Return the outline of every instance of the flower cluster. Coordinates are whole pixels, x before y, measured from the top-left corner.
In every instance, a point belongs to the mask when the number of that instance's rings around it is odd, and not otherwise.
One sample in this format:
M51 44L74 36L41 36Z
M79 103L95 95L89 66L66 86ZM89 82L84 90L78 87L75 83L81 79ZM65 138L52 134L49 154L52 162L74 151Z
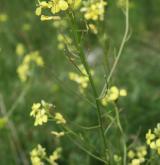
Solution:
M36 148L33 149L30 153L32 165L44 165L43 161L41 160L45 158L46 154L45 148L43 148L39 143Z
M47 122L48 120L48 114L50 110L53 106L52 104L48 103L46 103L46 102L42 100L41 103L34 103L32 106L32 110L30 114L30 116L36 117L35 118L35 122L34 124L35 126L39 125L43 125L42 124Z
M56 161L60 158L62 150L62 148L58 147L60 148L58 148L54 151L53 152L49 157L49 161L51 165L57 165Z
M88 1L82 0L51 0L47 1L39 1L35 13L38 16L40 16L41 21L54 20L54 22L57 21L61 21L65 19L61 19L61 12L65 12L70 9L72 10L79 9L78 11L80 12L82 17L88 22L86 25L87 26L87 30L89 30L95 34L99 33L98 32L96 24L95 26L95 21L102 21L104 20L105 8L107 4L108 3L104 0L92 0ZM45 14L48 13L44 11L49 10L49 13L51 14Z
M32 106L32 111L30 112L30 116L33 116L35 119L34 125L37 126L37 125L41 125L45 123L47 123L49 116L51 116L51 109L55 107L52 104L48 103L43 100L42 99L41 103L34 103ZM66 122L66 121L63 116L63 115L57 112L56 112L53 117L53 118L57 124L65 124Z
M91 1L84 2L84 7L81 8L81 11L84 12L84 18L87 20L91 20L95 21L100 20L102 21L104 19L105 7L108 4L103 0L89 0Z
M102 105L106 106L109 102L116 101L121 95L122 97L127 96L127 91L124 89L119 89L115 86L112 86L109 90L108 88L107 94L101 101Z
M47 162L52 165L57 165L57 162L56 161L60 158L62 150L60 147L58 148L54 151L53 152L50 156L47 156L46 151L45 147L44 149L39 143L36 148L35 148L30 152L31 160L32 165L44 165L44 162L48 161Z
M148 146L149 144L150 149L156 151L157 151L157 152L160 156L160 123L158 123L156 129L155 127L153 133L151 129L150 128L146 134L146 142Z
M22 64L18 66L17 71L18 74L21 81L24 82L28 79L27 78L30 74L30 67L32 63L36 64L36 65L41 67L45 65L44 64L43 60L38 51L33 51L35 52L32 52L26 55L23 59ZM22 53L22 49L23 49L22 46L22 45L18 48L19 50L17 51L21 51L21 52L17 52L19 53Z
M59 12L68 10L70 8L74 9L78 7L80 5L81 1L82 0L75 0L77 1L73 0L51 0L47 2L45 1L43 1L39 2L37 9L36 7L36 12L35 12L37 16L41 16L41 20L43 21L48 20L56 20L61 18L59 16L55 16L55 14L59 13ZM51 16L44 15L42 14L43 10L44 9L49 9L53 15Z
M128 153L128 158L130 161L129 165L139 165L143 163L144 163L146 158L145 158L147 154L147 150L146 146L140 146L138 147L134 150L129 150Z
M78 67L81 72L81 75L78 74L74 72L70 72L69 75L69 79L76 82L78 85L79 83L79 90L82 94L84 92L84 88L85 89L88 87L89 79L86 72L85 68L81 65L78 66ZM92 72L91 70L92 76L94 74L93 70Z

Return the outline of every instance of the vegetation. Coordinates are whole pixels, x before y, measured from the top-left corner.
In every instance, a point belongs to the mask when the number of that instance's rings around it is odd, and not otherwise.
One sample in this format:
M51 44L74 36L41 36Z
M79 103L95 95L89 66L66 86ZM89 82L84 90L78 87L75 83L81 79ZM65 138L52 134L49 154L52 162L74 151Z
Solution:
M137 1L121 0L108 1L104 0L60 0L32 1L24 0L20 1L16 0L1 0L0 5L0 121L0 156L2 165L48 165L77 165L81 164L88 165L156 165L160 164L160 135L159 112L160 106L159 81L160 83L159 71L160 67L159 62L159 28L160 23L159 19L160 13L159 7L160 1L153 2L148 0Z

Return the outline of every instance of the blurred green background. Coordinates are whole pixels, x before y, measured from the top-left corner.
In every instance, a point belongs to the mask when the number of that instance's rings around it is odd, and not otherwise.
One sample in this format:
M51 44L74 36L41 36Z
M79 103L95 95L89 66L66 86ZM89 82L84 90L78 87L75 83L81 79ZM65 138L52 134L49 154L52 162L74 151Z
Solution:
M10 117L9 127L0 123L0 165L13 165L25 163L25 156L29 161L29 151L38 143L44 145L50 153L58 142L49 134L52 129L52 124L39 128L33 127L33 120L29 115L31 108L33 102L38 102L42 99L56 104L58 110L62 112L71 122L87 124L94 120L95 116L90 106L84 98L76 93L77 88L76 84L68 80L68 71L72 71L74 68L68 61L63 52L57 49L56 30L50 22L42 22L36 17L34 13L36 5L36 1L26 0L0 0L0 15L4 14L8 15L6 21L0 20L0 108L0 118L13 109L13 112ZM138 135L144 142L145 133L148 128L152 128L160 119L160 54L160 8L160 0L132 0L130 11L130 38L123 52L121 59L114 76L113 81L117 86L126 88L129 96L120 101L120 106L124 109L121 116L126 134L130 137ZM46 65L43 69L37 70L31 83L25 84L21 83L17 75L16 70L20 62L16 54L16 47L18 43L22 43L25 47L27 53L31 51L38 50L42 56ZM113 54L113 48L119 46L124 30L124 17L121 10L115 5L115 1L108 1L108 5L106 14L106 33L111 40L111 57ZM64 148L62 160L59 164L66 164L70 165L81 164L87 164L88 160L86 155L67 139L63 139L61 143ZM103 83L99 83L103 78L102 73L97 79L97 83L101 88ZM100 72L99 68L97 63L96 70ZM93 38L96 44L96 37ZM90 164L96 164L96 160L95 162Z

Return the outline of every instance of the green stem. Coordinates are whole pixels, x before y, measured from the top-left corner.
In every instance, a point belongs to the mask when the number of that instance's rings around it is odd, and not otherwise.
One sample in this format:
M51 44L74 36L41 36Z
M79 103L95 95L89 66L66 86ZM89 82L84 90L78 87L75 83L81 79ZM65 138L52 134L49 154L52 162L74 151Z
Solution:
M94 154L81 144L76 141L75 138L76 137L80 137L74 132L74 131L67 127L63 127L64 130L69 133L69 134L66 134L70 140L82 150L92 157L106 164L107 164L106 160L104 160L96 155ZM71 133L74 137L75 136L74 138L70 135Z
M82 47L82 43L80 42L79 42L77 31L76 32L77 27L75 23L76 21L75 22L75 18L72 14L73 21L72 19L73 26L74 28L72 30L75 40L76 47L77 47L80 52L79 53L81 61L87 73L89 80L91 86L95 101L97 112L98 122L100 126L100 130L102 139L103 141L104 151L106 162L107 160L106 149L107 145L104 133L102 118L101 119L100 103L98 99L97 100L98 96L98 93L97 93L95 85L92 77L88 63Z
M119 61L122 54L122 52L124 48L125 44L127 40L129 29L129 0L126 0L125 16L125 31L123 36L122 41L119 48L118 53L112 67L110 72L107 78L107 80L105 84L99 97L99 99L102 99L105 95L106 94L108 85L112 77L113 73L114 73Z

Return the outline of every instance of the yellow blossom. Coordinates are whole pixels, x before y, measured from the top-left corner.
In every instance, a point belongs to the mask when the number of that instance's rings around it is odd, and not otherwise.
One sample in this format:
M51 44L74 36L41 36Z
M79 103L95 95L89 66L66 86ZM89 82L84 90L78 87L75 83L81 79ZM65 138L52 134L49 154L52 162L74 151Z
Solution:
M119 95L122 96L127 96L127 91L125 89L121 89L119 92Z
M137 147L137 154L138 158L144 158L147 154L147 150L146 146L139 146L141 147Z
M151 149L156 149L156 145L155 141L152 141L152 143L151 141L149 145Z
M152 133L151 129L149 129L146 135L146 142L149 146L151 150L156 150L159 155L160 155L160 124L158 123L156 128L154 128L154 133Z
M53 3L51 10L52 13L55 14L61 11L61 10L64 11L68 9L68 3L64 0L54 0Z
M141 162L140 159L133 159L131 163L129 164L132 165L140 165Z
M64 136L64 132L59 132L53 131L50 133L59 138L60 137Z
M30 112L30 116L33 116L35 119L34 125L36 126L38 125L42 125L42 124L47 122L48 120L48 113L50 109L53 105L49 103L46 103L46 102L42 100L41 103L34 103L32 106L32 111Z
M93 24L89 24L89 26L88 24L89 28L91 31L92 32L95 34L99 33L98 32L97 27Z
M39 143L36 148L33 149L30 153L32 165L44 165L43 161L42 160L46 155L45 147L44 149Z
M51 164L57 163L56 162L58 158L59 159L61 155L62 149L63 148L58 147L60 148L58 148L52 153L53 154L49 156L49 160ZM55 165L56 165L57 164L55 164Z
M16 47L16 53L19 57L20 56L24 55L25 51L25 48L23 44L22 43L18 43Z
M41 19L40 17L41 21L57 20L60 20L60 17L58 16L49 16L41 15Z
M0 13L0 22L6 22L8 19L8 15L4 13Z
M36 8L35 14L38 16L40 16L42 11L42 9L43 8L40 7Z
M107 94L102 100L103 101L101 101L104 106L106 106L109 102L116 101L121 95L122 97L127 95L127 91L125 89L121 89L119 90L116 86L112 86L112 87L108 89Z
M133 159L135 156L135 152L133 150L129 150L128 153L128 158Z
M55 113L55 114L54 118L57 124L65 124L66 122L66 121L62 115L62 114L59 113Z
M158 137L160 137L160 123L158 123L156 128L154 130L155 135Z
M77 9L80 5L82 1L83 0L67 0L69 5L74 9Z
M160 148L160 139L157 139L156 142L156 147L159 148Z
M28 65L24 63L22 64L19 66L18 65L17 72L21 81L24 82L27 80L28 73L29 71L29 65Z
M43 109L41 109L41 110L37 112L36 117L35 115L36 119L34 125L37 126L38 125L42 125L42 124L47 122L48 121L48 117L45 110Z
M79 65L78 67L81 73L81 75L78 74L74 72L69 72L69 79L76 82L78 85L79 83L79 89L81 93L83 93L85 88L87 88L89 83L89 79L87 75L87 73L83 65ZM91 69L91 74L94 75L93 69L92 71Z
M38 51L33 51L35 52L32 52L28 54L25 56L24 57L21 65L18 66L17 71L18 74L21 81L24 82L26 81L28 76L29 76L30 71L30 67L32 63L35 63L36 65L41 67L45 65L44 64L43 60Z
M104 0L99 1L97 0L92 0L87 3L85 3L85 5L81 10L83 13L84 11L84 16L86 20L94 20L92 21L102 20L104 19L105 7L107 4Z
M147 134L146 135L147 144L150 144L153 139L155 138L155 133L154 135L151 131L151 129L149 129Z

